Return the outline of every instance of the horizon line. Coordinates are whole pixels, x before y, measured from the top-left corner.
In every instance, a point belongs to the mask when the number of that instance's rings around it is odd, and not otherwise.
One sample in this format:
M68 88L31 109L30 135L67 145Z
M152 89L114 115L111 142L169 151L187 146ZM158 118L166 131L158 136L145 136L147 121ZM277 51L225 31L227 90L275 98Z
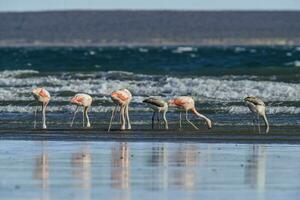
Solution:
M300 9L250 9L41 9L37 10L10 10L4 11L6 10L1 11L0 9L0 13L32 13L53 12L76 12L89 11L93 12L98 11L102 12L105 11L129 11L134 12L143 11L154 12L152 11L172 12L300 12Z

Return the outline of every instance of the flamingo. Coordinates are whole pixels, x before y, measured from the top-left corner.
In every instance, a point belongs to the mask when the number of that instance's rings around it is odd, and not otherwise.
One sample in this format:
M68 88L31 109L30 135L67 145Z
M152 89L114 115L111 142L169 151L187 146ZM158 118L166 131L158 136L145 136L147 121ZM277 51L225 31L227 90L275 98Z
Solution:
M35 88L32 90L32 94L36 101L40 103L42 103L42 119L43 123L42 128L45 129L47 128L46 123L46 108L51 98L50 94L46 89L42 88ZM36 126L36 115L38 107L36 107L35 114L34 129Z
M90 95L82 93L78 93L80 94L77 94L69 101L73 104L77 105L77 106L74 113L71 124L69 125L72 127L75 116L78 110L79 106L82 106L83 108L83 128L85 125L85 118L87 122L86 127L91 127L88 115L88 110L90 107L92 103L92 97Z
M126 126L125 116L128 124L127 129L130 130L131 128L131 127L128 110L129 103L130 103L132 99L132 95L130 91L126 89L121 89L111 93L111 98L113 102L114 102L116 106L113 108L109 126L108 131L110 131L112 122L114 117L117 106L120 106L121 125L121 130L125 130L126 129L125 124Z
M260 126L259 119L260 121L260 116L264 118L263 119L265 123L266 126L265 133L268 133L269 131L269 124L266 115L266 107L264 102L260 99L254 96L249 96L243 99L245 103L253 114L254 115L253 122L257 121L259 133L260 133ZM255 128L255 124L253 123L254 124L254 128Z
M188 96L184 96L169 100L168 103L169 106L175 106L182 110L184 110L186 114L186 118L187 122L191 124L195 129L199 129L198 127L191 122L188 118L188 111L190 111L199 117L205 120L207 125L209 129L212 128L212 123L210 119L209 119L205 116L199 113L195 108L195 102L193 98ZM181 127L181 111L180 113L180 129Z
M168 110L168 106L167 102L164 101L160 99L152 98L148 98L142 101L147 104L151 108L152 108L154 112L153 111L152 122L152 130L154 127L154 121L155 115L157 112L157 117L158 123L160 123L159 118L159 114L162 113L163 118L165 126L165 129L168 129L168 123L166 117L166 113Z

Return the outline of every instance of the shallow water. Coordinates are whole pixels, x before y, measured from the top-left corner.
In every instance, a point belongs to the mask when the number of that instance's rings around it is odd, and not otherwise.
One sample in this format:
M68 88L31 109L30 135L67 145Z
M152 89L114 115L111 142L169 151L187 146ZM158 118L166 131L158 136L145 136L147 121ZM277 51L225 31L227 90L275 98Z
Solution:
M155 142L151 143L135 142L124 143L114 142L76 142L40 141L15 141L1 140L0 145L0 187L1 199L97 199L101 198L108 199L203 199L261 199L296 199L300 193L300 174L299 170L300 164L300 146L296 145L228 144L182 143L163 143Z

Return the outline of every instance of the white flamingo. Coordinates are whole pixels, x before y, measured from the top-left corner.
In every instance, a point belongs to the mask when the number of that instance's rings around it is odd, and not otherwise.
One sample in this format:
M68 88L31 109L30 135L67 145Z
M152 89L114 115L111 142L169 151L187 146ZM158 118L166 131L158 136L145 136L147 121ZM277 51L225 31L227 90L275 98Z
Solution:
M245 103L253 114L254 116L254 121L256 121L258 126L259 134L260 132L260 117L262 117L264 121L266 126L265 133L268 133L269 131L269 124L266 115L266 107L264 102L260 99L254 96L249 96L243 99ZM255 123L254 126L255 128Z
M50 94L46 89L42 88L35 88L32 90L32 94L36 101L42 104L42 119L43 123L42 128L45 129L47 128L46 123L46 108L51 98ZM35 114L34 129L36 126L36 115L38 107L36 107Z

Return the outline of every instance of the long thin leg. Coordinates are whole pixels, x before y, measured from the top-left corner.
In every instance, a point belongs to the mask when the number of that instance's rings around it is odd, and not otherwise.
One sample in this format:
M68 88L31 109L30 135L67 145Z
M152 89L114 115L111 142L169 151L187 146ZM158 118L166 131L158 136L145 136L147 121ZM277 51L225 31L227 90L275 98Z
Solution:
M157 119L158 125L158 129L160 129L160 115L159 117L160 113L161 112L157 112Z
M195 129L200 129L198 127L191 122L188 118L188 111L186 111L186 118L187 122L191 124Z
M255 134L256 130L256 116L254 115L252 115L252 119L253 125L252 123L253 127L253 131Z
M168 123L166 117L166 111L164 111L163 114L163 118L165 126L165 129L168 129Z
M34 113L34 130L36 127L36 119L38 108L38 106L36 106Z
M85 117L84 108L83 106L82 113L82 119L83 127L85 127Z
M257 117L257 122L259 134L261 133L260 128L260 119L258 114Z
M91 126L90 123L88 115L88 111L89 107L84 107L84 111L87 122L87 123L86 127L90 127Z
M119 108L119 122L121 125L122 121L121 110L121 105Z
M109 125L108 132L110 131L113 119L115 115L115 111L117 107L118 106L113 107L112 112L112 113Z
M129 131L131 129L131 125L129 115L129 106L128 103L125 107L125 111L127 122L127 126Z
M179 115L180 117L179 122L179 126L181 130L182 127L182 118L181 113L182 115L181 110Z
M73 125L74 120L79 107L77 105L76 108L74 112L73 116L70 126L71 128Z
M47 128L46 123L46 111L47 103L43 103L42 106L42 113L43 117L42 115L43 125L43 129L46 129Z
M156 112L154 110L152 117L152 129L154 129L154 121Z
M126 126L125 128L126 124L125 117L125 106L121 106L121 117L122 121L121 126L121 130L125 130Z

